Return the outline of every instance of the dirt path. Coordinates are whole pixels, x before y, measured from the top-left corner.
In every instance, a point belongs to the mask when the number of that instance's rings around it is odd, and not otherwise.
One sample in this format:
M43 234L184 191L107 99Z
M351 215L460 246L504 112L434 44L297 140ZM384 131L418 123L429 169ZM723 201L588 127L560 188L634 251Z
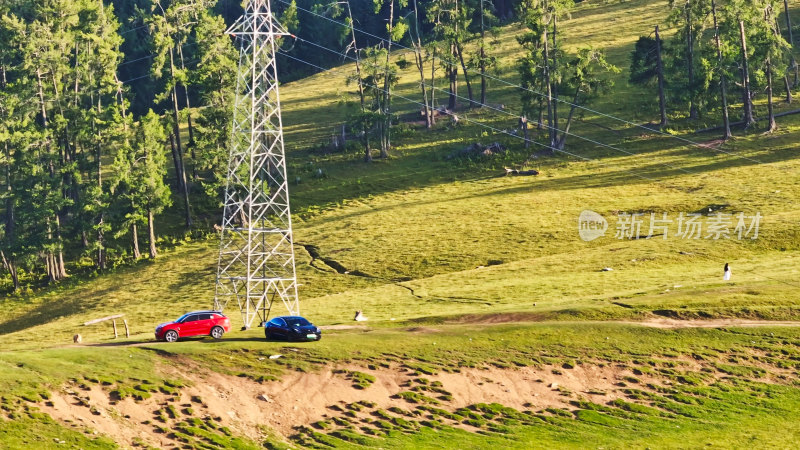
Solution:
M800 321L778 321L730 318L710 319L676 319L661 317L654 317L639 321L632 320L624 321L556 321L542 320L541 314L521 313L500 313L485 315L471 315L462 317L446 323L457 324L496 325L506 323L518 323L522 322L564 324L619 324L664 329L700 328L759 327L800 327ZM87 347L142 347L163 344L148 338L134 341L124 341L65 345L60 348ZM331 325L319 327L325 330L365 330L371 328L366 325ZM411 327L406 330L412 332L438 332L438 329L419 327Z
M625 321L613 322L629 325L636 325L655 328L666 329L693 328L716 328L739 327L796 327L800 326L800 321L777 321L761 320L739 319L728 319L686 320L663 318L654 318L641 321Z

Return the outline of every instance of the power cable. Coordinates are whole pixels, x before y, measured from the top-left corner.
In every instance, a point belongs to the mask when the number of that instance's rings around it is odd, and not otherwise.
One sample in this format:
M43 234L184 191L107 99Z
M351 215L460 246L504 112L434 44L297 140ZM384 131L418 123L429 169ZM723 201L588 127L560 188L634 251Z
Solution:
M535 141L518 136L501 129L496 128L475 120L464 118L463 120L493 131L497 133L505 134L549 149L558 152L589 162L595 162L604 167L610 168L611 167L595 159L585 157ZM749 273L758 277L784 284L790 286L800 288L800 284L798 284L760 274L751 270L742 269L745 273ZM330 70L305 60L293 56L288 54L283 51L278 51L283 55L298 62L306 64L319 70L331 73ZM675 188L663 182L629 170L624 171L630 174L657 184L661 184L670 188ZM394 96L402 99L408 102L423 106L425 105L419 102L395 93ZM362 81L363 84L379 91L387 92L382 88ZM697 254L698 256L702 257L711 262L719 262L707 255ZM454 116L453 112L444 111L448 115ZM345 78L349 77L341 75L336 75Z
M512 83L489 74L484 74L485 77L499 82L508 86L527 91L531 93L551 101L557 101L588 112L627 124L628 125L666 136L700 148L706 149L751 161L762 165L761 161L735 153L712 147L706 144L702 144L683 137L670 134L658 129L652 128L623 119L582 105L576 104L560 98L555 98L544 93ZM301 7L296 5L297 9L321 18L333 23L390 44L407 50L414 51L414 50L395 41L381 37L355 27ZM457 67L457 63L447 61L439 57L439 61L444 64ZM276 0L289 6L290 3L285 0Z
M548 129L589 142L593 144L632 156L642 156L642 154L628 151L619 148L587 137L554 127L548 125L543 123L542 126ZM315 43L296 36L294 37L299 41L304 42L335 54L352 60L356 62L356 58L343 53ZM696 175L697 173L683 168L674 166L666 163L658 163L658 164L692 175ZM515 118L520 116L504 110L488 105L484 105L484 107ZM443 92L447 92L445 89L432 86L422 81L422 86L427 87L431 87L435 90ZM468 98L454 93L455 97L464 100L469 100ZM371 64L372 67L381 67L375 64ZM362 63L365 63L365 60L358 60Z
M568 155L589 162L595 162L604 167L611 168L611 166L603 163L598 160L579 155L530 139L511 133L505 130L494 127L475 120L464 117L459 119L485 128L500 134L504 134L532 144L540 146L550 150ZM308 61L295 57L280 50L280 53L287 57L315 68L319 70L330 72L329 70ZM417 105L423 106L425 104L393 92L393 96ZM659 183L659 181L647 176L628 171L633 175L655 183ZM362 84L370 87L379 91L385 92L387 91L378 86L362 81ZM450 116L457 116L452 112L445 110L444 113ZM339 76L343 78L349 78L346 76Z

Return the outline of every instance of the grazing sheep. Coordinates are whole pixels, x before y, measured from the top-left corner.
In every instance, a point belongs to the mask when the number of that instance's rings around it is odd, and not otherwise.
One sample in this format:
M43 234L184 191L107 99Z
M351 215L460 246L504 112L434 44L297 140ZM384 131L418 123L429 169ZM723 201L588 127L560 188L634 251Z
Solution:
M73 342L76 344L80 344L82 341L82 336L79 334L75 334L73 337Z

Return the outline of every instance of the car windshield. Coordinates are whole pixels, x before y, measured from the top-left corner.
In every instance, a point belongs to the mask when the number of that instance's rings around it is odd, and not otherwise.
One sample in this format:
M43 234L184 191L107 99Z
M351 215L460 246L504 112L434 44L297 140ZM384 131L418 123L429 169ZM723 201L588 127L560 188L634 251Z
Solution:
M310 322L304 318L300 317L292 317L290 318L286 318L285 320L288 326L305 326L310 325Z
M186 313L174 321L177 323L179 323L185 320L191 313Z

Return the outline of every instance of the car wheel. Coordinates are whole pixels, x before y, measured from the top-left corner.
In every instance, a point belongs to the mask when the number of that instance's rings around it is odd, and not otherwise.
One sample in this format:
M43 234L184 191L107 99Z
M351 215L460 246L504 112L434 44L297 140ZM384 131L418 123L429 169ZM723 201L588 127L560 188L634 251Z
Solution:
M165 340L168 342L176 342L178 339L178 334L177 332L173 330L169 330L165 335Z
M219 326L215 326L211 331L210 335L215 339L221 339L224 333L224 332L223 328Z
M273 336L267 331L265 331L265 339L268 341L273 340Z

